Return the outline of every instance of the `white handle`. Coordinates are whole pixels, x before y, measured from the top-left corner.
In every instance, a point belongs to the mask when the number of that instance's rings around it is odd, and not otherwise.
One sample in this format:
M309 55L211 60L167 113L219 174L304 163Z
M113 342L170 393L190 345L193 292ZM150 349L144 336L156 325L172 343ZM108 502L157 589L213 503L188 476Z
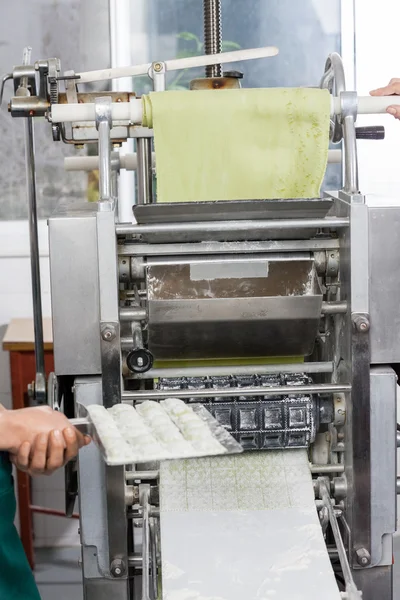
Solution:
M64 158L64 169L69 172L78 171L90 172L99 168L99 156L78 156L76 157L68 157ZM121 155L119 157L120 168L130 171L133 171L137 169L137 153ZM342 151L339 149L330 149L328 152L328 164L337 164L341 162L342 158ZM154 167L156 162L155 152L152 155L152 163ZM112 156L113 161L114 156Z
M364 96L359 96L357 99L357 112L359 115L366 114L384 114L389 106L399 104L400 106L400 97L396 100L396 96L384 96L380 97ZM341 113L341 103L340 98L332 97L331 100L331 113L337 115Z
M88 172L99 168L99 156L78 156L76 157L66 157L64 160L64 167L66 171L86 171ZM137 154L134 153L119 155L119 162L120 168L130 171L133 171L137 169ZM153 167L155 163L155 153L153 153ZM114 153L112 156L112 162L115 157Z
M260 48L240 50L210 55L205 55L164 61L165 66L167 71L172 71L205 66L216 64L221 64L272 57L277 55L280 51L275 47L269 46ZM78 73L79 78L76 83L84 83L144 75L147 75L153 63L147 63L145 64L132 66L128 67L112 68L86 72Z
M55 104L51 106L52 123L81 122L88 122L95 121L95 103L77 104ZM118 122L123 122L133 124L141 124L143 113L141 99L132 98L129 102L111 103L112 115L112 120L114 125Z

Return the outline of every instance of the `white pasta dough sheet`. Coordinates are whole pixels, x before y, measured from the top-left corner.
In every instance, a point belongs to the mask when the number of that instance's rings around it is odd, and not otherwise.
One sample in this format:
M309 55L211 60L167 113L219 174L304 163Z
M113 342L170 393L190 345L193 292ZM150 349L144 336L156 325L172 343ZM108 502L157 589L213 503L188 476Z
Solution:
M161 464L160 486L162 572L163 600L297 600L339 600L340 596L327 552L318 518L306 450L287 450L283 451L252 452L237 455L166 462Z

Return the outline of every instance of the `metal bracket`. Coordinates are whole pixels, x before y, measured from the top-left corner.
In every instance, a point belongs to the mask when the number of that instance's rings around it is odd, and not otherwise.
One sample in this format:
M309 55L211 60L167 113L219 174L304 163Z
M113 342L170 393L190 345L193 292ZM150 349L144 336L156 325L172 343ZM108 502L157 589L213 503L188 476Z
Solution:
M165 91L166 85L166 63L159 61L153 62L148 72L149 77L153 80L153 90L156 92L161 91Z
M149 511L150 489L150 484L141 484L139 487L139 496L142 509L143 528L142 529L142 600L150 600L150 534Z

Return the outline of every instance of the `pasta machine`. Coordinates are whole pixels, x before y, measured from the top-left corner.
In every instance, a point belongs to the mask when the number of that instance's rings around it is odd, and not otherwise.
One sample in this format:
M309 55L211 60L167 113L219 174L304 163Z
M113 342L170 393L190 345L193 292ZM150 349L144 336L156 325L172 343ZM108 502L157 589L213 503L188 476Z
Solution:
M331 161L343 160L344 186L336 192L325 191L322 198L158 205L153 185L152 131L142 127L141 101L134 94L79 92L81 83L149 73L156 91L164 91L166 70L207 65L209 79L195 81L192 87L239 87L238 77L222 75L220 64L276 54L276 49L266 48L87 73L62 72L58 59L40 60L32 65L27 51L23 63L2 80L13 79L15 93L8 106L12 116L25 118L37 353L36 402L47 402L74 418L77 405L112 405L178 397L189 403L202 403L248 452L308 447L311 472L315 480L316 505L339 586L346 598L392 598L392 537L396 527L396 372L400 359L400 318L398 304L400 207L363 196L358 185L357 137L382 138L380 128L356 129L357 114L384 112L392 98L362 98L346 90L342 61L336 53L328 58L321 85L331 91L331 140L343 147L330 153ZM87 600L144 598L158 598L160 549L157 464L145 464L135 469L104 465L97 448L91 444L66 471L67 514L72 514L75 498L79 497L84 595ZM69 169L100 167L100 195L98 203L61 204L49 220L50 260L55 370L46 383L43 362L37 243L33 116L48 119L54 140L71 144L98 143L98 158L69 160ZM138 198L131 224L117 222L117 173L123 168L137 168ZM137 153L121 159L109 147L135 137Z

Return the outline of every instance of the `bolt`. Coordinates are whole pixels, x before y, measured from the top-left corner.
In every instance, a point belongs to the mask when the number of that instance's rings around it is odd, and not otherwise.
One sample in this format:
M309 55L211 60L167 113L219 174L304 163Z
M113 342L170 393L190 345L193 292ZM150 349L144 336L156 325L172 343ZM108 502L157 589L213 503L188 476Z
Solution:
M368 317L365 315L358 314L353 316L353 323L357 331L364 333L368 332L370 328L370 323Z
M365 567L369 565L371 560L369 552L364 548L359 548L356 552L357 561L360 566Z
M163 67L162 63L155 63L153 67L153 68L155 72L159 72L162 71Z
M143 359L140 355L137 359L137 365L140 367L142 367L144 363Z
M116 336L116 332L114 327L106 327L102 332L102 336L103 340L108 341L109 341L113 340Z
M111 562L110 569L111 574L115 577L120 577L124 574L125 570L125 566L123 560L121 559L115 559Z

